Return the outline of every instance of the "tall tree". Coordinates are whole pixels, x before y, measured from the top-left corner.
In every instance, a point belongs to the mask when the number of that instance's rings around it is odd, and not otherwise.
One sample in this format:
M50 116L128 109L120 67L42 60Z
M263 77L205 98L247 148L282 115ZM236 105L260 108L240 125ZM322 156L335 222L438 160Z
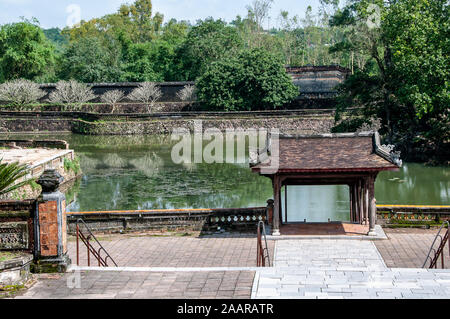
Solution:
M200 20L189 32L186 39L177 51L177 57L180 62L179 69L180 75L180 79L187 80L195 80L205 70L207 65L222 58L223 56L232 54L238 51L242 46L242 41L236 29L227 25L223 20L214 20L212 17L204 20Z
M113 38L106 42L97 38L87 37L82 38L75 42L72 42L62 56L59 76L63 79L74 79L78 81L86 83L103 82L116 82L121 80L121 47Z
M17 23L7 24L0 26L0 82L21 78L32 80L43 81L52 77L54 73L55 55L54 47L45 36L37 21L25 21Z
M197 81L197 94L200 100L208 110L214 109L219 110L230 111L272 109L278 108L291 101L298 95L298 90L285 70L283 60L279 57L263 49L260 48L241 51L237 56L225 57L218 61L212 63Z
M342 88L340 111L352 106L362 107L353 117L341 123L336 129L354 129L369 118L375 116L382 119L382 128L386 141L397 145L407 158L416 159L419 154L438 155L448 159L450 138L449 133L449 58L449 6L447 1L443 0L430 1L426 0L398 0L387 5L381 1L353 0L351 4L333 16L333 23L349 25L360 31L351 34L351 40L339 44L337 49L344 50L349 47L364 51L370 58L363 69L356 70L355 74L348 79Z

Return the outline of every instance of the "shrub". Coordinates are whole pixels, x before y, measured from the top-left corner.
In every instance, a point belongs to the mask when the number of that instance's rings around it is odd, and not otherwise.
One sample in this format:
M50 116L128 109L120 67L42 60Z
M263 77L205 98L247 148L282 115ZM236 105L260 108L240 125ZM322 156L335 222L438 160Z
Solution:
M124 97L124 93L120 90L113 90L105 93L101 96L101 100L104 102L112 105L112 108L111 113L114 113L116 108L117 103L121 101Z
M139 101L146 104L148 112L149 114L154 105L161 97L162 93L159 87L155 83L151 82L143 82L139 84L139 87L133 90L128 97L135 101Z
M270 109L274 109L288 103L298 96L298 88L292 83L292 79L286 73L283 62L279 57L274 55L263 49L253 49L251 50L243 50L236 56L224 58L211 64L198 80L196 84L199 99L208 110L233 111L244 111Z
M19 106L25 106L30 104L35 103L41 98L47 94L44 91L40 89L39 85L29 80L21 79L11 81L7 82L0 85L0 100L11 103L12 105Z
M195 92L195 86L191 85L186 85L186 86L176 94L179 99L183 101L192 101L196 99Z
M55 103L62 103L67 104L71 106L75 109L80 109L82 105L87 102L97 97L93 92L91 87L83 83L80 83L74 80L69 81L59 81L56 85L56 90L50 94L50 102Z

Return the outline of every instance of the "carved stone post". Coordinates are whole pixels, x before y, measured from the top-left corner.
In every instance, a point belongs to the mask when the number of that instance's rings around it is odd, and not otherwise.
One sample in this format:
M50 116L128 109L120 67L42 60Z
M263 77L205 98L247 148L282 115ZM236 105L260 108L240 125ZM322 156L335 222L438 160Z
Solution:
M38 199L36 213L34 217L35 236L34 265L34 271L39 273L54 272L65 272L71 262L67 254L67 239L65 205L65 196L58 190L60 185L64 179L55 169L44 170L37 182L42 188L42 193Z

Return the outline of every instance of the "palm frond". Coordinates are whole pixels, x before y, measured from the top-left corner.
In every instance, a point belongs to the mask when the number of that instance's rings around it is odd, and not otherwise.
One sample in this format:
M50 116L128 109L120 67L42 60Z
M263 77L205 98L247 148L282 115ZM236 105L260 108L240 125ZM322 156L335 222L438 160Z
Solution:
M28 180L23 181L18 183L15 182L28 174L28 168L26 165L17 163L2 163L2 159L0 159L0 195L3 195L19 188L27 184Z

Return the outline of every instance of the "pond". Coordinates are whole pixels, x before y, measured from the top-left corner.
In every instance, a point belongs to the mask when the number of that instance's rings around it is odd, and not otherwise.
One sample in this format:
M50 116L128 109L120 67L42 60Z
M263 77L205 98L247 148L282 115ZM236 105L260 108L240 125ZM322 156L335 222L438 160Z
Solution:
M177 142L171 141L170 136L87 136L71 134L63 135L58 134L42 135L32 137L41 139L48 138L65 139L80 158L84 175L66 195L71 202L68 206L68 211L123 210L189 208L224 208L265 206L268 199L273 197L271 183L269 179L251 172L248 165L248 151L242 164L206 164L174 164L171 158L172 146ZM450 167L428 167L415 163L406 163L399 172L383 172L379 174L376 183L376 196L378 204L389 204L446 205L450 204ZM349 191L347 186L289 186L288 191L288 201L289 221L314 221L340 220L345 221L349 219Z

